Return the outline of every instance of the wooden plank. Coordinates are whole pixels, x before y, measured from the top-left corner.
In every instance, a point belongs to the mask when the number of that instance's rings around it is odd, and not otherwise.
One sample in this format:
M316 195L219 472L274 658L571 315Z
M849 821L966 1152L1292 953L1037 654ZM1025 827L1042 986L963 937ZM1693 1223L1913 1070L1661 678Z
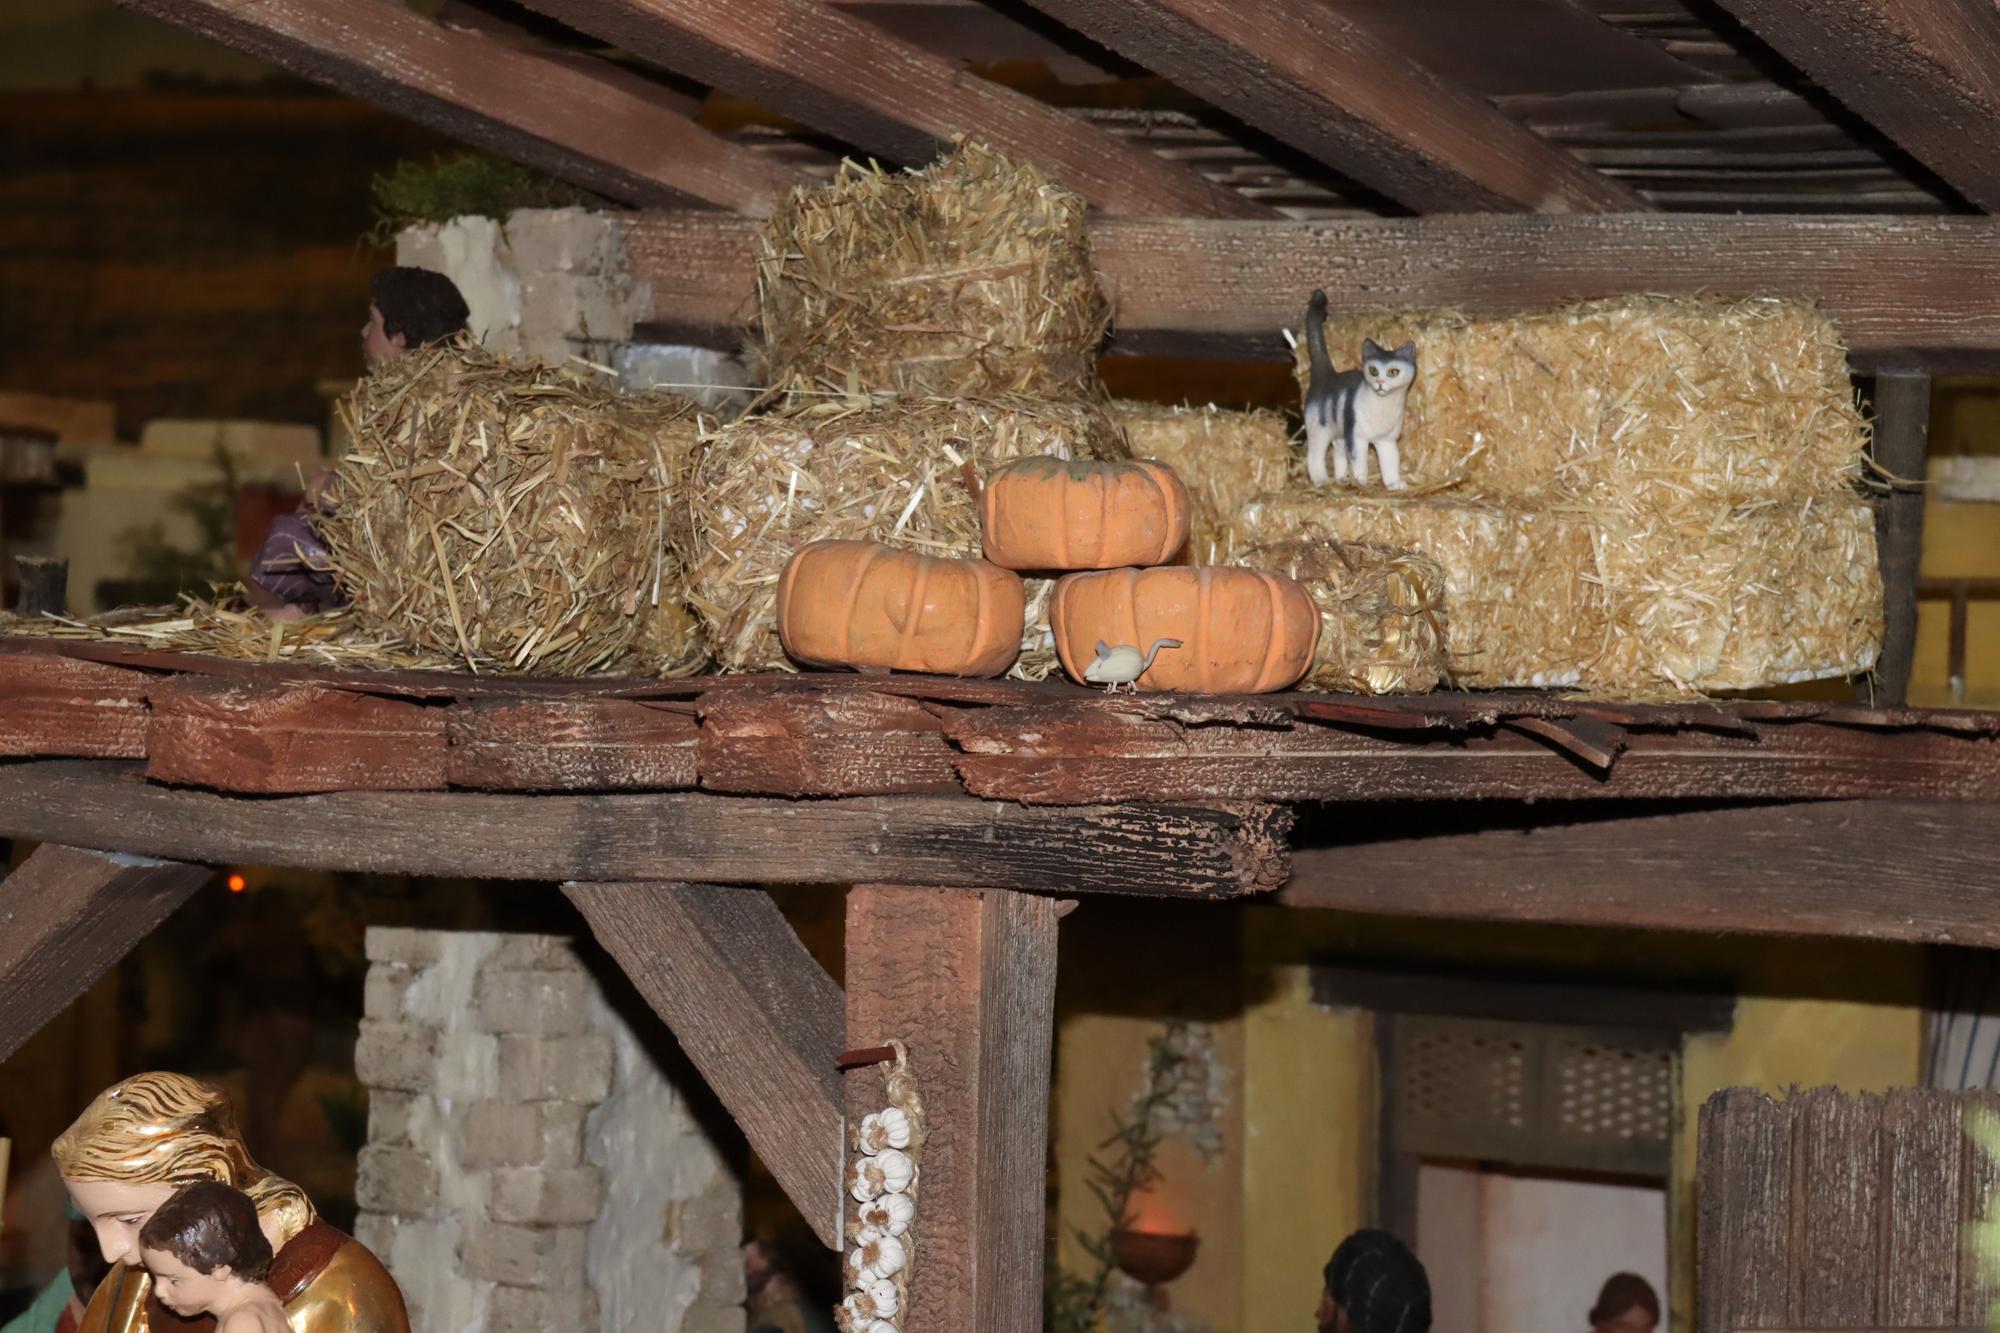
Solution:
M683 883L570 883L563 888L601 943L668 1027L742 1130L753 1149L824 1244L838 1250L842 1239L842 1101L836 1059L844 1047L843 993L806 950L770 896L755 888Z
M214 874L208 867L104 854L45 842L0 883L0 1063L101 977Z
M136 671L46 654L0 652L0 757L59 756L83 758L124 759L145 757L149 721L146 700L149 677Z
M1881 1101L1874 1097L1850 1097L1836 1088L1817 1088L1788 1097L1794 1137L1793 1207L1799 1228L1791 1266L1793 1320L1805 1328L1838 1328L1875 1321L1882 1260L1879 1213L1882 1205L1880 1147Z
M1535 1024L1565 1023L1587 1014L1594 1027L1677 1033L1726 1032L1735 1024L1737 998L1732 987L1667 989L1609 984L1588 980L1550 980L1541 968L1530 981L1517 971L1479 972L1431 970L1399 964L1385 966L1325 963L1311 966L1309 983L1315 1004L1390 1013L1477 1018Z
M1040 1327L1046 1215L1046 1163L1059 903L1051 899L997 891L980 895L871 885L856 887L848 897L846 949L847 1032L857 1044L903 1040L926 1108L929 1136L923 1150L918 1222L922 1241L915 1254L907 1333L954 1333L970 1329L1023 1331ZM882 1071L865 1069L846 1074L849 1121L883 1106Z
M705 794L520 796L464 792L345 792L255 800L148 783L129 765L58 760L0 765L0 835L184 859L423 875L530 880L694 880L739 883L843 884L880 878L886 873L943 887L990 887L1216 898L1272 890L1287 877L1290 811L1273 807L1167 805L1046 810L946 797L888 797L798 802Z
M673 105L672 98L607 62L543 56L485 32L442 26L392 0L120 0L128 7L199 33L304 77L424 123L466 143L536 166L622 202L638 204L693 201L754 216L766 216L787 191L807 178L790 168L702 129Z
M1509 732L1455 738L1452 744L1416 749L1407 740L1329 726L1299 725L1287 729L1183 725L1170 718L1124 713L1090 703L976 710L949 718L946 732L963 753L957 766L968 790L987 799L1060 804L1108 801L1238 799L1285 802L1331 800L1686 798L1814 798L1905 796L1957 799L2000 799L2000 752L1986 739L1888 734L1834 727L1771 726L1746 737L1633 731L1609 771L1578 763L1535 739Z
M864 693L818 693L790 689L717 692L700 700L700 783L709 790L796 796L897 795L960 791L941 718L915 700Z
M1715 1093L1700 1107L1697 1146L1697 1323L1703 1329L1759 1330L1799 1327L1791 1319L1792 1216L1794 1211L1792 1117L1789 1109L1758 1090L1737 1088Z
M1958 1202L1959 1234L1963 1240L1972 1225L2000 1220L2000 1210L1994 1206L2000 1199L2000 1163L1968 1135L1960 1134L1961 1147ZM1996 1301L2000 1301L2000 1285L1972 1246L1961 1244L1959 1254L1956 1315L1959 1325L1991 1327L1991 1311ZM1961 1110L1977 1107L1991 1113L2000 1113L2000 1095L1984 1090L1959 1094Z
M418 704L310 686L259 687L187 678L162 681L149 691L152 713L147 742L147 776L155 781L201 786L242 793L287 794L358 790L391 791L438 790L446 785L446 725L443 711Z
M1962 1160L1961 1100L1952 1094L1931 1090L1893 1089L1886 1093L1881 1116L1882 1220L1880 1239L1879 1320L1886 1328L1937 1328L1953 1325L1958 1319L1959 1209Z
M492 700L457 705L446 711L446 775L451 787L494 791L667 790L691 789L698 784L697 752L698 723L688 710L620 699L578 699L570 700Z
M1333 169L1412 209L1425 212L1532 211L1567 213L1642 211L1649 206L1632 190L1604 177L1499 111L1486 99L1433 73L1359 21L1315 0L1265 0L1253 6L1230 0L1031 0L1037 8Z
M762 104L812 128L895 162L922 166L958 134L975 135L1047 169L1064 184L1107 212L1268 219L1275 210L1035 98L966 73L959 63L946 60L817 0L530 0L531 7L677 73Z
M1927 476L1928 430L1931 408L1931 377L1916 372L1889 372L1876 377L1872 450L1876 465L1905 484L1879 501L1877 513L1878 554L1884 590L1884 631L1882 648L1873 675L1876 694L1887 704L1906 702L1914 655L1917 617L1916 598L1921 556L1925 495L1921 485Z
M1385 840L1295 850L1293 878L1279 896L1290 906L1387 915L1742 933L1868 938L2000 946L1999 855L1986 834L2000 818L2000 804L1851 801L1674 813L1556 825L1407 836L1379 817L1370 821Z
M2000 209L2000 13L1989 0L1722 0L1730 12L1789 61L1981 209Z
M1324 287L1335 310L1449 306L1487 314L1513 312L1565 301L1647 292L1802 296L1818 299L1841 328L1858 366L1990 368L2000 364L2000 310L1982 294L2000 288L2000 223L1973 218L1773 217L1684 215L1522 216L1248 223L1102 217L1092 222L1093 259L1114 302L1115 351L1289 358L1280 328L1298 328L1304 293ZM636 280L652 286L653 325L709 338L729 336L754 289L750 224L722 217L645 212L623 223Z

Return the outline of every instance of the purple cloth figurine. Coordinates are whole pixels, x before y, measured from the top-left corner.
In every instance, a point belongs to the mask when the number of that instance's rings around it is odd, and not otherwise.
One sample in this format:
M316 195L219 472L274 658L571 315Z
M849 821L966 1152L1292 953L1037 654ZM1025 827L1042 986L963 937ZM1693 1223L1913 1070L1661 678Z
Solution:
M298 513L278 516L272 523L250 569L250 580L286 604L314 613L344 603L335 581L328 552L308 518Z

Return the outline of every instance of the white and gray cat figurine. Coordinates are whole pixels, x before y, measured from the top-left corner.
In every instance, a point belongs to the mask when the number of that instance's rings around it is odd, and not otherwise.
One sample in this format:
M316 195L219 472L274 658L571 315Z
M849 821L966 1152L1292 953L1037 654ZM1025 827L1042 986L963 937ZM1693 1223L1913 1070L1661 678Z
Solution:
M1327 455L1332 452L1334 478L1345 482L1351 473L1356 483L1366 485L1369 479L1369 449L1376 451L1385 488L1403 490L1399 446L1407 395L1417 373L1415 345L1408 342L1388 353L1371 340L1364 341L1362 366L1336 373L1326 350L1324 334L1327 300L1324 290L1313 292L1306 320L1311 373L1304 403L1308 473L1315 487L1328 482Z

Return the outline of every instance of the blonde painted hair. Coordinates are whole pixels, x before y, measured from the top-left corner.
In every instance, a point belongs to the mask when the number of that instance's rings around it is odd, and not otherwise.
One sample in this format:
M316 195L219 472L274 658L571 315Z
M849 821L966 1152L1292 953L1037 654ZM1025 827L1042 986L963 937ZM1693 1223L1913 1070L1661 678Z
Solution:
M245 1192L256 1205L260 1218L273 1222L280 1247L315 1220L314 1208L299 1187L262 1169L250 1158L224 1090L184 1075L156 1071L129 1078L102 1092L55 1142L51 1152L64 1179L140 1185L162 1184L178 1187L200 1181L217 1181Z

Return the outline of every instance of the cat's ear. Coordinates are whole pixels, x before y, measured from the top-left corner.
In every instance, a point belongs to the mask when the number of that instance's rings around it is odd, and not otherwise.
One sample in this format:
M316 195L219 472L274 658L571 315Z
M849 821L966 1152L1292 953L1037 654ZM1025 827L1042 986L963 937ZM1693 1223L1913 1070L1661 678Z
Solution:
M1365 339L1362 350L1364 360L1371 360L1380 359L1382 355L1382 348L1371 339Z
M1413 341L1408 341L1397 348L1395 355L1396 359L1414 362L1416 358L1416 348Z

